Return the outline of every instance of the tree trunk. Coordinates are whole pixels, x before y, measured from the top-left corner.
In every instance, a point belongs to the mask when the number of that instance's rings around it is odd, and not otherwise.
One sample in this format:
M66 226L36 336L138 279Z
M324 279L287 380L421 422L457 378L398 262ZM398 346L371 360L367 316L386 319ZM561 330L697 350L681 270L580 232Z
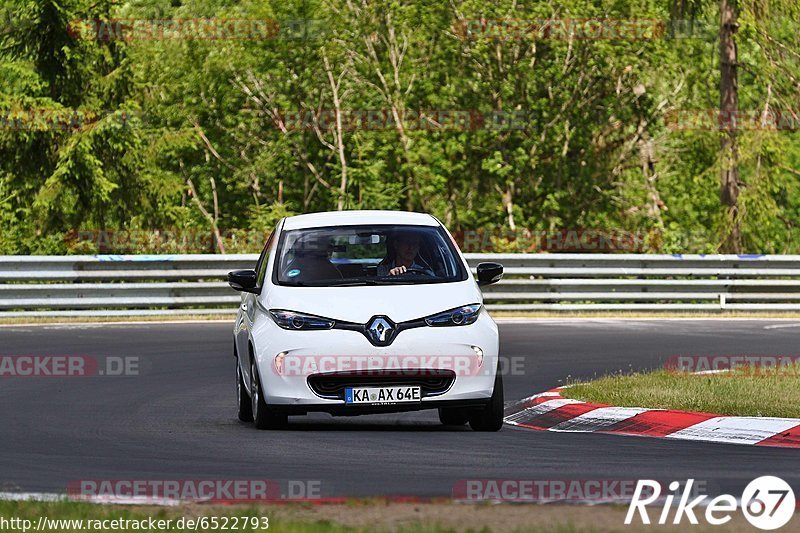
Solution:
M724 124L721 141L720 200L725 213L725 234L721 251L731 253L740 253L742 248L741 235L741 222L738 202L739 190L737 125L738 119L737 49L734 35L738 27L735 0L720 0L720 112L720 123Z
M507 215L507 219L509 227L512 232L516 231L516 227L513 213L514 201L514 183L510 181L507 185L506 191L504 195L504 202L506 209Z
M342 109L339 88L341 81L341 75L338 81L334 78L330 64L327 57L323 52L324 67L328 78L331 89L335 115L335 136L336 148L341 168L341 177L339 189L339 194L337 202L337 210L340 211L344 210L348 183L348 172L344 140L343 139Z

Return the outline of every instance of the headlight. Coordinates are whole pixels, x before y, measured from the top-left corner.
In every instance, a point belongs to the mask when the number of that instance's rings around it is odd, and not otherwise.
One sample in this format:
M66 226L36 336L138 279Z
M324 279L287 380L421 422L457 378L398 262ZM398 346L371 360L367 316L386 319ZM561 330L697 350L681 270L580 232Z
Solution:
M442 326L459 326L473 324L477 319L481 309L481 304L470 304L433 315L425 318L425 322L429 326L437 327Z
M284 310L269 310L270 314L277 325L284 329L291 330L318 330L331 329L334 324L334 320L321 317Z

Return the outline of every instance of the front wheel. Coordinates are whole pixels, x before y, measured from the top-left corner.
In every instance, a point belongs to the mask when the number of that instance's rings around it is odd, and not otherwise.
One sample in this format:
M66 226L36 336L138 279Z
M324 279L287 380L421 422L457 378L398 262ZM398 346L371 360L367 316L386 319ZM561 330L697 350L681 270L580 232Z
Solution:
M502 428L504 415L504 400L502 376L498 368L495 380L493 394L488 404L483 408L475 412L470 416L469 423L473 430L478 431L496 432Z
M251 401L253 418L255 427L260 430L271 429L277 429L285 426L288 422L288 415L276 413L266 405L263 396L263 390L255 361L251 361Z

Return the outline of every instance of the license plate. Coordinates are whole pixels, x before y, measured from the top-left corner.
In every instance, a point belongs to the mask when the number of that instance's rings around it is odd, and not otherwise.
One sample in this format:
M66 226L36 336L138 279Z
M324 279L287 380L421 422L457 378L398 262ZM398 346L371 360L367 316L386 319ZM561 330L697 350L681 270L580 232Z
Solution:
M345 400L346 404L387 404L413 402L417 402L421 401L421 390L419 386L409 387L395 386L397 387L377 387L345 388Z

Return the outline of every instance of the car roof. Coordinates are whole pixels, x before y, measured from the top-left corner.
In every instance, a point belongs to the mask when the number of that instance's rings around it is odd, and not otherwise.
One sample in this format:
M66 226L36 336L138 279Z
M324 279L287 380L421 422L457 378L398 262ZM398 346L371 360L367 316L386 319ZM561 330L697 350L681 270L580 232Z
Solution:
M330 226L363 225L379 225L386 224L434 226L438 226L439 222L430 214L411 212L380 210L352 210L345 211L326 212L303 214L285 218L283 229L288 230L317 227Z

